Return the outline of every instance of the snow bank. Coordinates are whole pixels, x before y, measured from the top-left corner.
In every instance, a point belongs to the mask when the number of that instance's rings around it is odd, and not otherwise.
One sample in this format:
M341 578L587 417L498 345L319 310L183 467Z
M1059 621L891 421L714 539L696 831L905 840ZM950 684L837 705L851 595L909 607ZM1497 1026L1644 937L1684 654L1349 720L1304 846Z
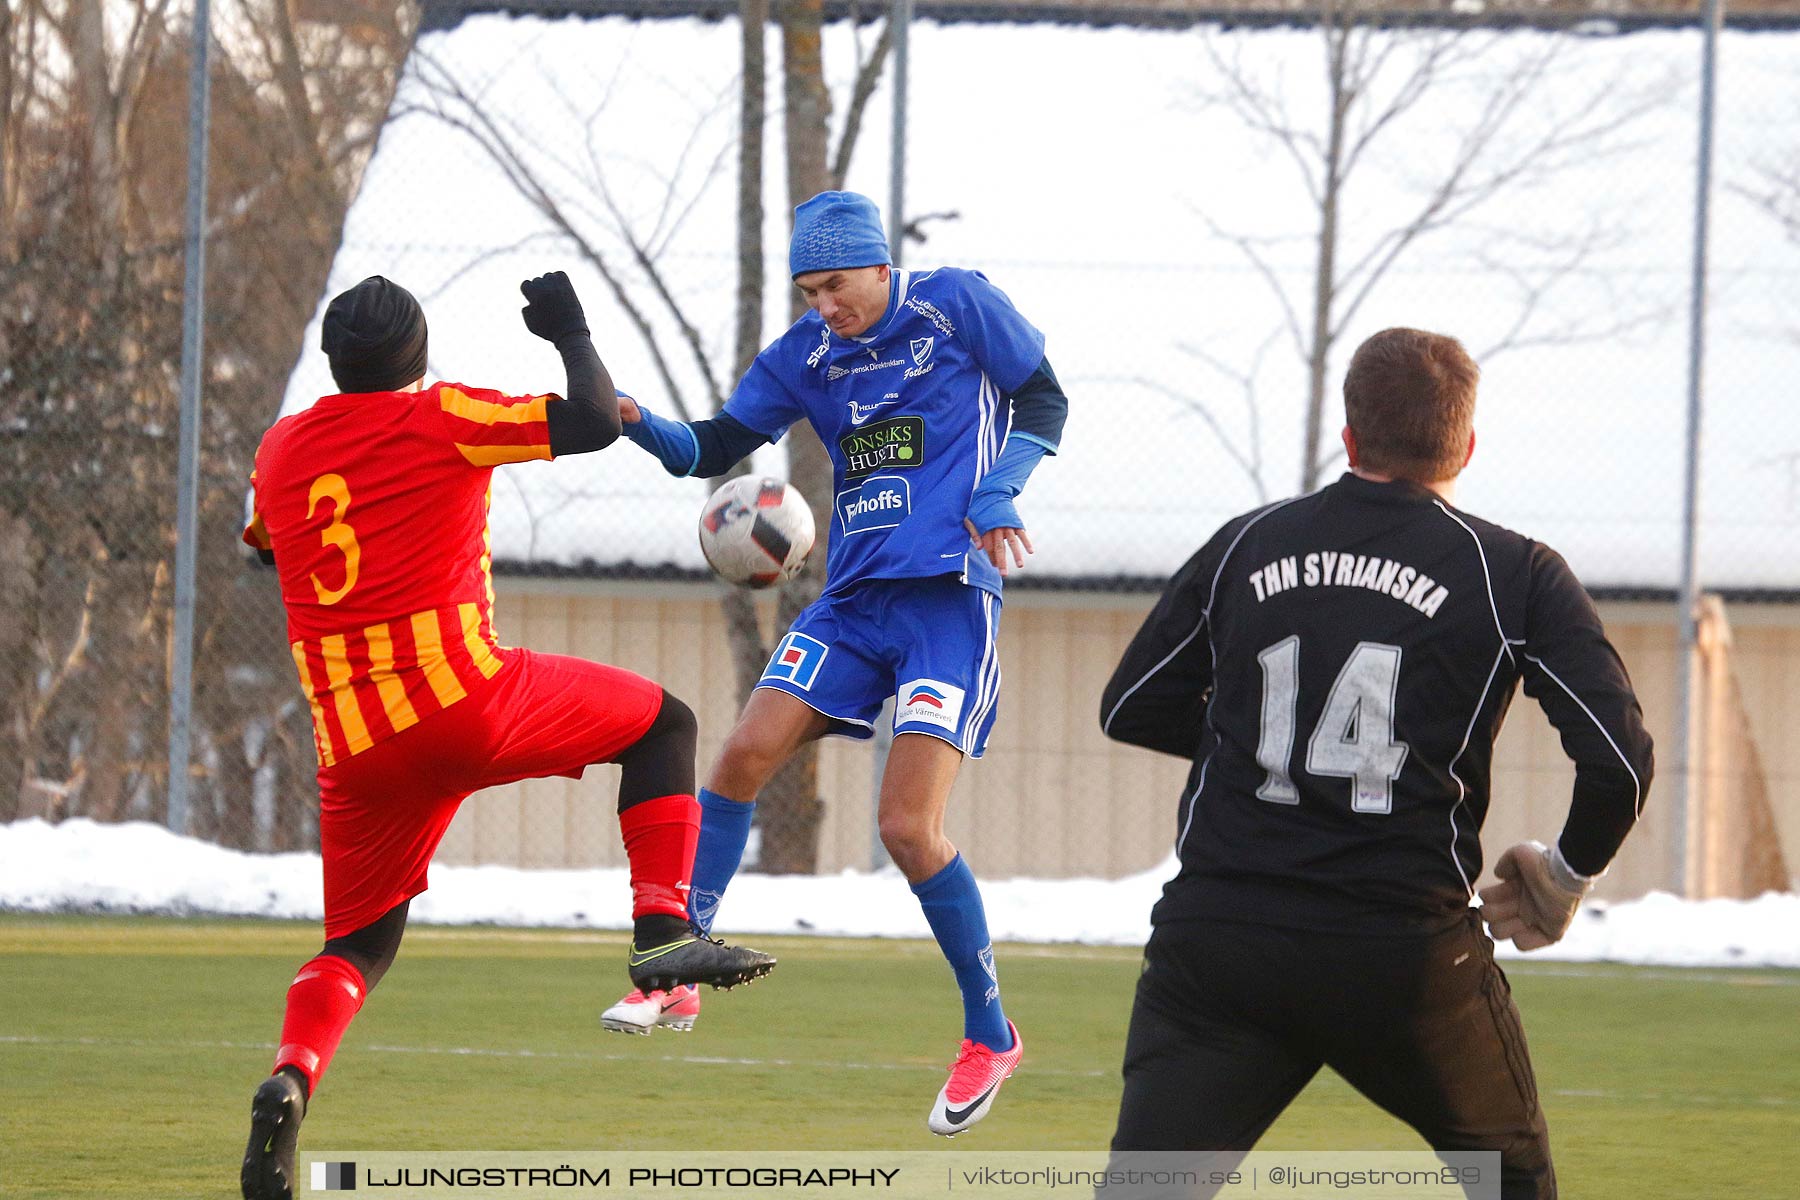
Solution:
M77 819L54 825L36 819L0 826L0 910L36 912L85 911L319 919L323 912L319 857L312 854L250 854L182 838L147 822L110 825ZM1750 901L1690 901L1655 892L1637 901L1585 907L1566 940L1533 959L1689 966L1751 966L1800 968L1800 895L1771 893ZM436 866L432 889L413 904L412 919L427 923L625 929L631 894L624 870L527 870L490 866ZM727 905L732 932L926 938L929 930L899 874L892 870L807 877L746 875L734 882ZM1154 870L1120 880L990 880L983 883L991 930L997 940L1138 946L1148 937L1148 911L1174 868L1173 859Z

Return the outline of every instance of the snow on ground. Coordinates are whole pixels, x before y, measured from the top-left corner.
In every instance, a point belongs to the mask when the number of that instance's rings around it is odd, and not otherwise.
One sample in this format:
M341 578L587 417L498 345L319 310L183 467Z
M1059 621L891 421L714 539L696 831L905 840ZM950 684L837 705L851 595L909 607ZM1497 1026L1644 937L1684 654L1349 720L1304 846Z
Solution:
M55 825L35 819L0 826L0 911L85 911L319 919L323 910L319 860L314 854L248 854L177 836L146 822L110 825L75 819ZM1751 901L1690 901L1655 892L1637 901L1585 907L1565 941L1532 958L1699 967L1746 966L1800 968L1800 895L1770 893ZM436 866L430 890L413 904L412 919L428 923L620 929L628 927L629 889L625 871ZM812 877L744 875L732 885L724 915L732 934L797 934L897 937L929 937L925 921L897 872L887 871ZM1154 870L1121 880L988 880L983 884L991 930L998 941L1139 945L1148 937L1148 912L1173 868L1173 859ZM1501 957L1519 957L1507 944Z

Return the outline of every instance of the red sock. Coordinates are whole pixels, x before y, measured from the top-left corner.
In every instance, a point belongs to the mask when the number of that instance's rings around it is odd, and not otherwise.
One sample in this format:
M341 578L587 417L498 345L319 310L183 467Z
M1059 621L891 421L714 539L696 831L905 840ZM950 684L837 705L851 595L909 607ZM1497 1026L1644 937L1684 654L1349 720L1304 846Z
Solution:
M348 1026L362 1005L367 991L361 971L345 959L322 954L302 966L289 990L280 1046L273 1070L292 1065L306 1076L310 1092L315 1091Z
M620 813L620 822L631 874L634 919L650 914L664 914L687 919L687 893L700 829L700 806L693 795L671 795L640 802Z

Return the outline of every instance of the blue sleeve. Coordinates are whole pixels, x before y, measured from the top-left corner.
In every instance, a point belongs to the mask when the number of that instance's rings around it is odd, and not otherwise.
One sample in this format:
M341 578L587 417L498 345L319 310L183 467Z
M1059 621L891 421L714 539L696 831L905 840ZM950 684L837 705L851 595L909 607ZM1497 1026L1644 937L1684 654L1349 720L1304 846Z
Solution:
M688 424L658 416L639 402L638 407L640 420L623 424L623 436L658 459L669 474L686 477L697 463L699 456L699 444Z
M760 353L737 385L721 411L744 427L761 435L769 442L778 441L789 426L805 418L806 412L801 402L786 380L783 364L793 356L792 343L796 328Z
M984 372L1002 392L1011 395L1024 384L1044 359L1045 337L1018 311L1006 295L978 271L944 270L952 287L949 294L957 337L962 340Z
M720 475L769 439L726 415L690 424L658 416L639 403L640 421L624 425L624 436L655 456L671 475L709 478Z
M1015 432L1010 434L999 457L977 486L970 500L968 518L980 535L997 528L1025 528L1013 503L1036 465L1051 449L1034 436Z

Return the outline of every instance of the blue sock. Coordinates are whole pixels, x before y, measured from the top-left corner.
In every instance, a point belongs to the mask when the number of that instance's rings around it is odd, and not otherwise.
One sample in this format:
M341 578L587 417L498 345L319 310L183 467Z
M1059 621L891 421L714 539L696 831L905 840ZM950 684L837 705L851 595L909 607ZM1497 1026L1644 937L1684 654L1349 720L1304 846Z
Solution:
M691 880L688 904L689 916L703 932L710 933L722 896L740 864L750 832L756 802L743 803L728 799L703 787L698 794L702 817Z
M999 998L999 988L985 912L975 878L960 853L946 867L928 879L912 886L934 935L955 975L965 1009L965 1037L1001 1053L1012 1048L1012 1037Z

